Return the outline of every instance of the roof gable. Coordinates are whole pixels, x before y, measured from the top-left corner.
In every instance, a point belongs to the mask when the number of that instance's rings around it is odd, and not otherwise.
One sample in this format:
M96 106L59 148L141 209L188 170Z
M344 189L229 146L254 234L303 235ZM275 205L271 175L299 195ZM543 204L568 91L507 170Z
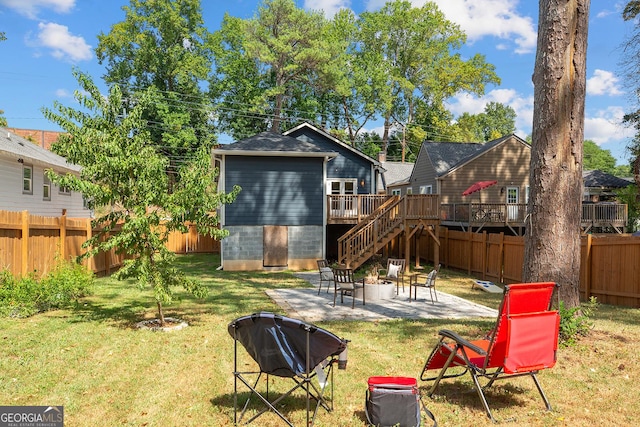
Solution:
M0 154L7 157L13 158L40 164L46 167L51 167L58 170L62 169L67 171L78 172L82 169L80 166L70 163L64 158L23 138L18 135L8 131L9 130L0 127Z
M345 143L323 130L318 128L307 122L304 122L297 126L284 132L283 135L293 136L295 139L309 141L309 136L316 135L332 144L349 151L369 162L377 166L380 166L380 162L372 158L361 151L348 144ZM305 135L308 138L304 138Z
M322 157L326 156L333 157L337 153L328 152L317 145L307 141L302 141L288 136L266 131L240 141L234 143L221 145L212 151L217 154L249 155L254 156L265 155Z
M418 164L421 156L426 156L434 169L437 177L442 177L502 144L514 138L517 142L528 145L526 142L514 134L512 134L494 140L482 143L441 142L425 141L422 146L416 164Z

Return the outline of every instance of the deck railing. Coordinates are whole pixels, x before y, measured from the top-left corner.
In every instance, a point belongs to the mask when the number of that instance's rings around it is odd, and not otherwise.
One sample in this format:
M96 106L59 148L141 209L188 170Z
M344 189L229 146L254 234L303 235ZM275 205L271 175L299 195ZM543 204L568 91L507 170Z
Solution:
M440 204L440 219L444 222L455 222L467 224L483 224L490 223L497 224L524 223L526 216L527 204L505 204L483 203L462 203L458 204ZM622 227L627 226L628 212L626 204L603 203L582 203L582 226L607 227L607 226Z
M327 204L328 208L328 218L330 222L346 222L350 223L363 221L383 205L388 200L399 196L379 195L329 195ZM407 218L426 218L433 219L438 218L439 195L406 195L406 201L407 205L406 210Z
M382 196L387 199L368 215L363 217L361 221L347 233L338 239L338 262L353 266L363 260L363 256L377 252L387 239L398 233L399 228L405 220L420 219L438 219L439 195L407 195L401 198L397 196ZM333 202L330 198L329 203Z
M329 195L327 204L328 210L328 214L327 218L331 221L336 222L359 222L368 216L381 206L385 201L391 197L387 195Z

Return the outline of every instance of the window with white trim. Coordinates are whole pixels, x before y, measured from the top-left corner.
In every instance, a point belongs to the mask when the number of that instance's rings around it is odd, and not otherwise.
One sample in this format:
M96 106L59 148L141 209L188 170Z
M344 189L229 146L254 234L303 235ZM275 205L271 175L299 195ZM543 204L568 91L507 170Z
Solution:
M400 196L401 194L401 190L399 189L392 189L391 191L391 195L397 196L395 195Z
M29 165L23 165L23 194L33 194L33 167Z
M69 196L71 195L71 191L70 188L62 186L60 186L59 189L59 194L63 195L67 195Z
M43 179L43 200L46 201L51 201L51 183L45 172Z
M419 189L420 194L433 194L432 189L432 185L421 185Z
M413 194L413 188L411 187L407 187L406 192L406 194L410 195Z

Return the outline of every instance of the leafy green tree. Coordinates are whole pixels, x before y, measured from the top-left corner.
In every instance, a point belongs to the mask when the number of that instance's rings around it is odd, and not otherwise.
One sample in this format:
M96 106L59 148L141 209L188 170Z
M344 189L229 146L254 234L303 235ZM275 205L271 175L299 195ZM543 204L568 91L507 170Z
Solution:
M309 82L310 77L329 59L326 47L323 43L322 33L326 23L323 15L318 12L307 12L296 7L294 0L266 0L259 7L255 18L247 21L244 48L247 54L256 61L269 78L270 84L263 93L263 102L268 102L272 112L271 130L279 134L284 110L288 105L287 101L293 96L296 84Z
M354 146L365 154L375 159L380 151L382 139L380 135L373 131L369 132L366 131L359 134L357 138Z
M155 88L156 103L147 105L142 117L151 125L148 129L149 136L157 148L170 160L165 169L173 181L179 164L202 146L209 148L214 144L214 131L210 118L211 112L206 94L202 88L212 67L211 54L206 42L209 36L203 22L199 0L130 0L130 6L124 6L125 19L113 25L109 33L98 35L97 57L100 63L106 65L105 82L110 85L118 85L123 95L121 113L135 107L138 101L133 95L150 87Z
M163 305L171 302L173 298L172 287L180 285L197 297L202 297L206 291L204 287L181 274L173 265L174 255L166 249L167 236L174 231L186 232L185 221L191 221L197 225L199 232L218 238L226 237L227 232L218 228L216 209L223 203L232 202L238 190L228 194L215 192L215 172L212 168L209 148L200 146L187 161L179 163L175 172L178 179L173 184L165 172L171 160L152 140L153 126L145 117L152 106L162 102L165 95L152 86L143 91L127 93L136 100L124 116L121 109L125 101L120 85L111 85L108 96L104 97L90 77L74 70L81 89L74 94L82 109L75 109L56 102L52 109L43 109L45 117L59 125L65 132L52 147L54 151L82 167L81 176L48 174L52 182L82 193L92 206L111 206L111 210L97 216L92 222L94 229L101 230L85 243L87 257L99 252L114 250L127 256L123 266L115 275L119 278L134 277L139 286L153 288L160 321L164 323Z
M443 103L447 98L461 92L483 94L486 84L499 83L494 66L486 62L483 55L475 55L465 60L460 54L454 53L466 41L466 37L459 27L449 21L433 2L427 2L423 7L415 8L407 1L396 0L386 4L379 11L361 13L360 32L360 53L368 58L370 83L378 100L377 110L384 120L383 143L386 151L392 126L397 125L404 130L414 123L419 108L426 108Z
M243 139L268 129L268 118L263 97L266 86L257 61L247 55L244 46L244 42L246 31L246 21L229 15L225 14L219 30L214 33L210 39L210 47L212 51L216 70L211 74L209 84L209 96L215 103L216 120L220 131L228 133L237 140Z
M616 160L611 153L610 150L606 150L599 147L596 143L591 140L585 140L583 148L583 170L598 170L612 174L616 174Z
M630 185L616 191L616 196L620 203L626 204L628 209L628 224L631 232L640 230L640 200L638 196L639 191L637 185Z
M220 113L216 114L222 128L238 139L268 128L278 133L283 126L282 122L293 125L301 120L326 121L328 115L337 116L335 88L340 77L333 62L343 51L339 48L345 44L326 28L328 23L319 12L310 12L297 8L293 0L264 0L253 19L243 20L226 15L219 31L215 32L212 38L212 50L214 54L216 69L210 80L210 95ZM333 46L328 40L334 40Z
M485 107L484 112L480 116L479 120L483 137L483 141L488 141L503 137L514 133L516 129L515 123L516 113L512 107L496 102L489 102Z
M484 136L482 132L482 127L480 123L480 115L476 114L472 114L465 112L458 117L454 126L456 127L461 137L459 142L478 142L484 140Z
M513 108L497 102L489 102L485 107L484 112L475 115L467 113L463 113L456 121L455 126L462 137L459 141L470 142L484 142L496 139L511 134L515 132L515 124L516 114Z

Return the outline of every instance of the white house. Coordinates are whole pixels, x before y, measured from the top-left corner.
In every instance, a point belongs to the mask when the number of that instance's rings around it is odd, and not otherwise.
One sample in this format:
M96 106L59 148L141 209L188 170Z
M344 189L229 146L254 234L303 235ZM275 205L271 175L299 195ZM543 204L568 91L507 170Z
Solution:
M45 171L51 169L60 174L71 173L79 175L81 167L68 163L64 158L0 127L0 183L0 210L13 211L28 211L32 215L55 217L62 215L64 209L69 218L86 218L91 216L91 211L85 207L84 201L81 193L71 191L51 183L46 176Z

